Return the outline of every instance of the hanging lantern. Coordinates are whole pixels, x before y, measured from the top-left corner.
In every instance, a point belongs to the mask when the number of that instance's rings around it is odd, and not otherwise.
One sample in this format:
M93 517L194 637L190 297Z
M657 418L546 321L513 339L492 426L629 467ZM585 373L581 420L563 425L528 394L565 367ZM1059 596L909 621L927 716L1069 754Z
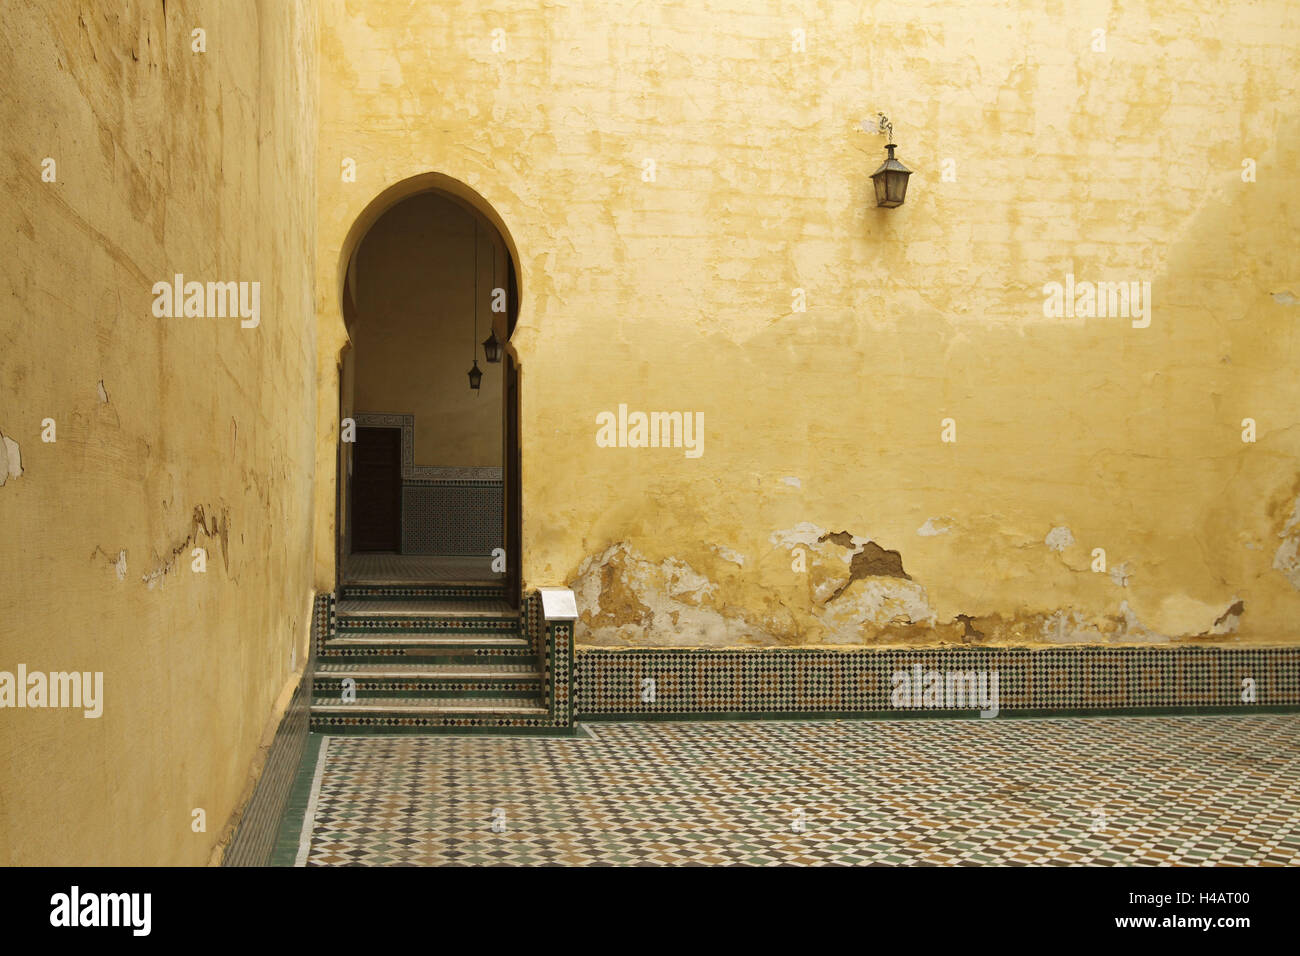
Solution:
M473 336L472 343L473 365L468 374L471 389L478 392L483 375L477 364L477 302L478 280L478 235L477 220L474 225L474 269L472 278L473 290L472 296L473 304Z
M911 171L894 157L895 144L890 143L886 146L888 157L876 172L872 174L878 207L894 208L903 204Z
M484 349L486 360L490 363L499 363L501 359L501 352L500 345L495 335L494 330L490 330L490 336L482 343Z

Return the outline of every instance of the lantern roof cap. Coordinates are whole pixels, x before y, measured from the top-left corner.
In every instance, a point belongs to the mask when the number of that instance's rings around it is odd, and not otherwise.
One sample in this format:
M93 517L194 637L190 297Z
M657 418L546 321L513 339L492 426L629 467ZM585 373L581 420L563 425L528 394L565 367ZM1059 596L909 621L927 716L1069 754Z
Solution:
M909 173L913 172L894 157L895 144L890 143L886 147L890 154L879 168L872 175L873 178L883 173L891 171Z

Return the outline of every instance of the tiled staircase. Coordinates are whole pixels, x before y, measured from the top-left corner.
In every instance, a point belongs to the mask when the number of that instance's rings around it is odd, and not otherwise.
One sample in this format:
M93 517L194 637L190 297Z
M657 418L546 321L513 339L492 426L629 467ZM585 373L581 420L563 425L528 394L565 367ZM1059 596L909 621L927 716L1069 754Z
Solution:
M435 584L347 584L339 594L329 632L317 646L311 718L312 729L329 733L434 732L441 730L492 730L535 727L548 723L549 712L543 653L537 634L524 627L520 612L509 606L501 583L453 583Z

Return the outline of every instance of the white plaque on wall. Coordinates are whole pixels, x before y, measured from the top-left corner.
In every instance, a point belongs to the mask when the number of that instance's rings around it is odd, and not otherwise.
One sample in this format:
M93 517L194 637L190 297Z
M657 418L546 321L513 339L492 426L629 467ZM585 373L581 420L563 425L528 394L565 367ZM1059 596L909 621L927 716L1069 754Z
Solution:
M570 589L558 587L541 587L539 591L542 599L543 609L543 617L547 620L576 620L577 616L575 593Z

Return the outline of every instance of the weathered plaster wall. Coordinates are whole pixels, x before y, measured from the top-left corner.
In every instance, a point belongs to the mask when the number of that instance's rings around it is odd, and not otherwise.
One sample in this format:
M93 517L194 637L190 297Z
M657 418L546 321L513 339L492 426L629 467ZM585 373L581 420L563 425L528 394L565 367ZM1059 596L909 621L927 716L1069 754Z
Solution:
M954 641L1009 643L1194 641L1297 642L1300 522L1297 195L1300 10L1283 0L1244 7L1194 1L980 6L964 4L576 3L529 8L503 0L412 8L396 0L323 2L318 301L323 355L341 342L337 272L355 222L382 191L432 169L469 185L502 217L519 252L523 293L514 346L522 362L525 581L530 586L573 583L580 596L579 641L610 644L839 644ZM623 403L632 410L703 412L704 452L596 447L596 416ZM1148 328L1124 318L1045 318L1043 286L1070 273L1082 280L1150 282L1153 307ZM870 179L886 140L861 128L880 110L894 119L900 159L916 171L903 208L876 209ZM322 428L317 456L332 456L337 434ZM1242 419L1257 422L1258 442L1242 443ZM1106 572L1092 571L1093 548L1105 548ZM942 442L942 420L951 418L957 442ZM1256 182L1242 181L1244 160L1256 163Z
M317 17L311 3L127 0L115 4L53 1L0 6L0 115L5 203L0 204L0 227L12 242L0 265L0 431L20 447L22 473L0 485L0 671L103 671L103 714L88 720L79 709L0 709L0 861L9 864L198 864L207 862L246 789L260 738L284 688L305 665L310 619L316 332L312 313ZM260 325L246 330L237 318L156 318L152 285L177 273L196 281L260 281ZM206 573L191 570L195 546L207 549ZM56 182L40 181L45 156L56 160ZM206 30L206 53L192 52L194 28ZM54 443L41 441L45 418L55 420ZM206 831L195 832L194 809L205 810Z
M425 192L397 204L380 218L359 245L354 271L357 317L350 330L356 358L354 407L358 411L414 414L414 464L433 466L501 466L501 364L487 364L480 343L489 335L494 268L501 288L505 288L504 248L498 249L491 228L478 224L477 334L473 326L476 217L452 199ZM483 377L479 391L470 390L467 374L476 355Z

